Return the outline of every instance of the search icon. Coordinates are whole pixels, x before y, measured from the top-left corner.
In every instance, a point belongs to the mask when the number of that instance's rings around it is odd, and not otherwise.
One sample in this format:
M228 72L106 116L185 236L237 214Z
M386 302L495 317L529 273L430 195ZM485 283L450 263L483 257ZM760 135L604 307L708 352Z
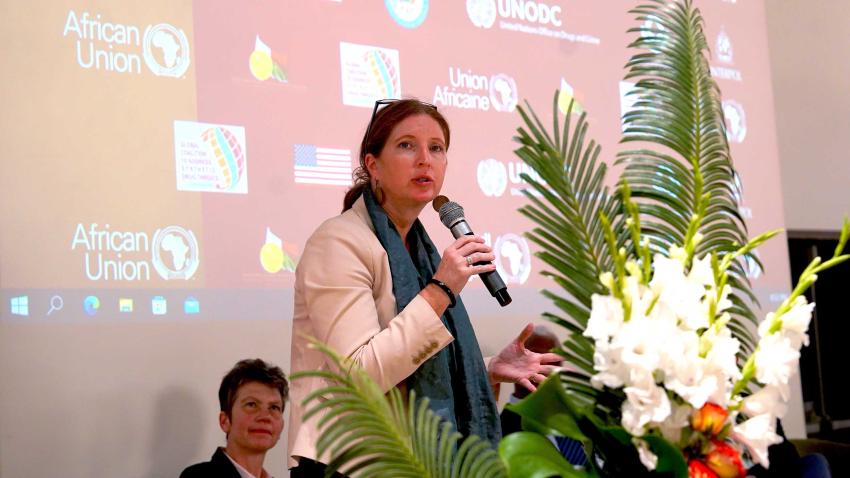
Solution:
M64 302L61 296L57 295L53 295L50 300L50 307L47 313L48 317L53 312L61 310L64 306Z

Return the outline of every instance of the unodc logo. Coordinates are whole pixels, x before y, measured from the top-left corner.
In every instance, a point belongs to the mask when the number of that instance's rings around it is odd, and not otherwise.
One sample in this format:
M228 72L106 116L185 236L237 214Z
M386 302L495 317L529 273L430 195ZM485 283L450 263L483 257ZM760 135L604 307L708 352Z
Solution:
M197 240L192 232L179 226L170 226L156 231L152 246L152 261L155 269L164 280L181 279L187 280L193 276L199 266L199 250Z
M497 14L495 0L467 0L466 4L466 8L469 19L476 27L483 28L491 28L495 22Z
M512 112L518 103L518 93L516 84L513 78L505 74L492 75L490 82L490 97L494 110L502 112Z
M157 76L182 77L190 64L190 52L188 39L182 30L165 23L149 26L145 31L143 42L143 53L145 62L149 69Z
M479 187L486 196L491 197L500 197L504 192L507 185L507 171L505 166L501 161L490 158L479 162L477 169L477 179Z
M385 0L385 5L392 18L400 25L406 28L415 28L422 24L428 14L429 0Z

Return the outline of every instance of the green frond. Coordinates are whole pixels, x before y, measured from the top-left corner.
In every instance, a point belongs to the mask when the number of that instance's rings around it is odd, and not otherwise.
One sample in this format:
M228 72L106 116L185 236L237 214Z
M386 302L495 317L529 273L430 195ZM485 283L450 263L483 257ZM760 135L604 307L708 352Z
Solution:
M691 0L676 1L649 0L631 11L642 26L629 30L639 35L629 46L640 51L628 61L626 79L637 82L632 93L636 98L634 109L623 116L625 130L621 143L637 144L641 147L620 152L616 164L626 165L621 179L627 181L642 216L643 234L649 238L652 251L666 250L672 244L681 244L686 235L691 217L698 212L700 198L708 195L709 201L697 229L703 238L694 251L697 257L714 252L727 252L748 241L746 228L735 198L734 170L729 151L719 89L711 77L707 57L708 46L703 31L703 18ZM758 304L742 267L732 267L730 271L730 285L737 300L732 330L747 348L752 342L752 330L748 323L752 314L749 304ZM659 27L645 26L648 20ZM649 150L650 145L658 146L657 151Z
M303 420L321 415L318 425L321 433L316 445L319 456L330 454L326 477L339 470L351 477L404 477L419 478L506 477L506 470L496 451L486 442L475 436L464 438L430 409L427 398L418 399L412 391L408 400L404 400L398 389L393 389L386 395L366 372L342 358L322 344L312 340L312 346L322 351L339 372L327 371L311 371L295 373L291 378L295 380L307 377L321 377L328 385L309 394L303 402L307 408Z

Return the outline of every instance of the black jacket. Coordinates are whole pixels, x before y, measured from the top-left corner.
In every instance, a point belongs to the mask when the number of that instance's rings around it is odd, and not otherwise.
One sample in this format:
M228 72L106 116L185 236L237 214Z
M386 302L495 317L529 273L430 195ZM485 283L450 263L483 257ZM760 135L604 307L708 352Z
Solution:
M180 474L180 478L241 478L239 473L231 461L225 454L223 448L219 447L212 456L210 461L192 465L187 468Z

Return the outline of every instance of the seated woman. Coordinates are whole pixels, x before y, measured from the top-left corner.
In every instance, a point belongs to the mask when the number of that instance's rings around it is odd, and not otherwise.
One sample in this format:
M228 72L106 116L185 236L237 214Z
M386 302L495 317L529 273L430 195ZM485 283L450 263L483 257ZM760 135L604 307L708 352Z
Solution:
M239 362L223 377L218 393L220 406L219 423L222 430L226 435L226 446L217 448L210 461L196 464L187 468L181 473L180 478L273 478L263 467L266 453L277 444L284 425L283 413L288 394L288 383L282 370L259 359L247 359Z

